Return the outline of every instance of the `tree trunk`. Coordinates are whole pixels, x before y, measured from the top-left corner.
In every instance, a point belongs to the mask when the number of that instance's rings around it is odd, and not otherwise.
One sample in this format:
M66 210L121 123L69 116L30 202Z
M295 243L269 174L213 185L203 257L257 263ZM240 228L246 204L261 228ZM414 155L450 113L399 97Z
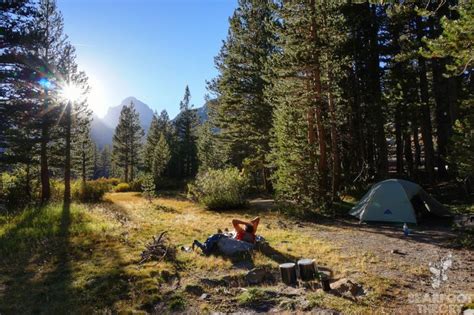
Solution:
M377 151L377 178L382 179L386 177L388 172L388 153L384 127L385 121L382 109L380 77L380 71L379 69L380 65L378 43L378 35L379 29L377 21L376 6L367 4L369 6L371 18L370 47L370 56L369 67L371 82L371 91L373 110L373 115L375 122L375 140Z
M65 155L64 178L64 183L65 187L64 192L64 198L63 202L67 205L71 202L71 193L70 184L71 176L70 172L71 166L71 103L69 100L66 106L65 117Z
M41 190L42 188L41 199L42 203L49 201L51 193L50 190L50 185L49 174L47 148L49 141L48 115L48 94L46 89L45 94L46 100L45 98L44 110L42 119L41 134L41 140L40 163L40 168Z
M353 98L353 101L351 105L351 130L350 134L351 140L351 152L355 153L351 158L351 173L360 174L362 168L366 166L364 162L367 155L366 149L364 145L363 128L361 128L362 117L360 101L358 76L360 67L356 57L357 55L357 48L354 41L353 49L354 61L354 67L353 74L351 78ZM356 38L357 34L354 27L352 33L354 38Z
M414 125L413 128L413 140L415 156L414 159L414 167L415 173L418 173L418 171L421 165L421 150L419 138L419 134L418 127Z
M450 92L448 88L448 79L443 77L443 69L445 65L444 60L433 60L432 64L433 72L433 83L436 106L436 123L437 127L436 132L437 137L438 153L437 163L438 167L438 173L441 178L445 178L448 176L446 166L447 150L450 134L451 136L452 118L451 120L452 107L449 96Z
M335 106L331 91L329 89L328 94L328 105L331 116L331 138L332 164L332 199L337 201L340 183L341 173L341 162L339 148L338 146L339 142L339 136L336 123L337 121ZM332 82L331 76L329 73L329 86Z
M456 78L446 78L443 73L445 69L447 58L435 58L432 63L433 77L433 87L436 105L435 116L437 129L436 129L438 152L437 158L438 174L442 179L448 179L447 161L449 140L452 134L452 128L456 113L457 89ZM450 8L453 3L449 1L443 3L436 8L435 13L432 17L431 34L433 38L440 36L443 30L440 22L443 17L453 19L457 17Z
M407 166L407 171L409 176L412 177L414 176L413 157L411 142L411 137L409 132L405 132L404 137L404 153L405 159Z
M374 136L372 131L369 127L367 130L366 139L366 154L367 154L366 158L368 166L368 173L372 178L375 174L375 149Z
M398 175L399 175L403 174L404 170L403 155L403 151L404 147L402 133L402 126L401 109L400 102L397 102L395 113L395 129L396 151L396 170Z
M420 115L420 123L425 159L425 165L427 172L429 183L434 183L434 155L431 120L430 113L428 89L428 85L425 60L422 56L418 56L419 73L420 95L421 102ZM416 20L417 28L417 39L421 42L423 34L421 22L421 17L418 16Z
M319 56L317 52L313 52L313 61L312 82L313 91L315 92L314 100L316 123L316 127L318 139L319 151L320 156L319 157L318 169L320 178L320 189L321 193L320 196L324 196L327 191L327 172L328 168L327 161L326 134L322 116L322 92ZM315 0L310 0L311 12L311 36L313 44L317 44L318 39L316 19Z

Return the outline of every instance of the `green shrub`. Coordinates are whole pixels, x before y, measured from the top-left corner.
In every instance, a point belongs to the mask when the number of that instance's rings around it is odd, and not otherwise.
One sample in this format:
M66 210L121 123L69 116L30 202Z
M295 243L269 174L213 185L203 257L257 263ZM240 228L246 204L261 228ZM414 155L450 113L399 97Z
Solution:
M87 181L84 185L81 181L76 181L72 186L72 199L82 202L96 202L100 201L106 192L109 191L109 184L102 181Z
M51 197L51 201L62 201L64 197L64 191L65 187L64 186L64 182L57 180L51 179L50 181Z
M102 177L95 180L97 182L103 183L108 185L110 190L114 187L118 185L121 182L119 178L106 178Z
M144 178L140 177L134 180L129 183L129 191L137 192L141 192L142 190L143 179Z
M125 183L119 183L115 188L115 192L126 192L130 191L130 187L129 184Z
M26 182L24 176L25 175L18 171L13 174L5 173L7 172L1 174L0 191L0 207L2 203L7 209L18 208L27 204L30 198L26 194Z
M188 185L188 196L195 199L210 209L224 209L237 208L246 205L246 201L245 196L249 188L249 181L247 177L241 174L237 168L227 168L229 169L217 170L209 170L204 173L198 175L194 183Z
M156 187L155 185L153 176L151 174L147 174L143 177L142 184L142 196L148 200L150 203L152 200L156 195Z

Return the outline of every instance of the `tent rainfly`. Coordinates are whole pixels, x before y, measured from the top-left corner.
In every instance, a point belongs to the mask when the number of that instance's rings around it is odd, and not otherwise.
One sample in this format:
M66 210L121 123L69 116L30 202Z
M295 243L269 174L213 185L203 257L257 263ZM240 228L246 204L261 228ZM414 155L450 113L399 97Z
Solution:
M424 212L442 217L446 216L450 216L450 212L440 203L423 190L418 184L409 181L397 179L390 179L374 184L362 199L353 207L349 213L363 221L396 222L417 223L417 211L419 207L413 207L416 200L422 204Z

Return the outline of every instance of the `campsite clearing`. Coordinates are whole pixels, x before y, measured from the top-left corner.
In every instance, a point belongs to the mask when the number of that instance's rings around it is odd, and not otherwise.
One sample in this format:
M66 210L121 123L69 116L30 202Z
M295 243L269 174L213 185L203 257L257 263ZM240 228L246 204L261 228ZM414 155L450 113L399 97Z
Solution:
M349 313L368 312L375 309L405 310L412 313L417 305L408 295L432 293L472 294L474 290L472 279L474 258L471 250L456 246L457 235L448 227L418 227L410 237L404 237L400 226L359 225L355 220L322 221L315 223L288 219L269 203L237 211L218 212L205 210L200 206L177 195L157 198L150 204L137 193L112 193L107 195L105 202L91 206L73 205L68 212L59 205L25 212L19 216L0 217L0 252L3 258L0 267L0 313L64 313L73 310L77 313L135 311L151 312L188 311L202 312L207 311L305 311L327 309ZM231 219L236 217L248 219L258 214L262 219L257 233L264 236L270 245L267 251L255 251L252 256L233 259L220 256L202 256L198 251L189 253L178 249L182 246L189 246L194 239L203 240L218 229L231 228ZM318 286L287 287L278 282L278 264L300 258L314 258L320 270L330 273L333 281L346 278L358 286L353 293L341 292L324 293ZM171 259L158 262L152 261L140 264L140 255L153 236L168 230L168 241L177 251ZM442 282L439 288L433 288L429 266L452 254L452 265L447 271L447 280ZM265 281L250 286L246 281L248 271L254 268L267 275Z

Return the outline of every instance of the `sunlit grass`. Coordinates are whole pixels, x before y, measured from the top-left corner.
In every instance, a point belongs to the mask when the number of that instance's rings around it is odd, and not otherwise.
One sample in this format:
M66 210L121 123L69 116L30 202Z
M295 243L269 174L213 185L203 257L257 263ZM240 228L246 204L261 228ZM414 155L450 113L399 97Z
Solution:
M218 278L228 275L244 275L246 270L235 268L233 260L220 256L204 256L198 251L189 253L178 250L182 246L190 246L194 239L203 240L218 229L231 228L231 219L236 217L250 219L257 215L261 215L261 223L258 229L278 255L279 259L256 250L250 258L254 266L267 266L276 271L282 258L292 261L302 258L314 258L319 267L331 270L334 280L358 272L360 281L370 292L362 302L349 301L326 294L322 296L314 295L311 304L335 309L359 311L377 305L383 295L394 294L393 283L375 274L370 274L371 265L381 263L373 253L363 251L359 256L342 252L339 244L314 237L313 231L319 229L336 233L351 233L350 230L308 223L301 229L296 223L278 213L265 210L245 209L223 212L209 211L194 203L180 198L161 196L149 203L136 193L112 193L106 195L104 203L86 206L73 204L67 214L60 203L37 209L29 209L15 216L0 218L0 253L4 258L0 268L0 313L27 313L31 312L54 313L66 312L72 308L79 313L104 312L132 312L149 310L160 301L167 300L167 311L181 310L194 303L198 310L210 310L215 309L208 301L195 302L193 296L186 300L186 295L175 288L198 283L200 278ZM176 261L149 262L139 265L140 254L147 242L163 231L167 231L167 236L171 245L177 247ZM425 270L408 265L398 267L420 276ZM249 299L259 295L253 291L247 294ZM243 294L239 299L243 306L247 297ZM30 297L23 302L26 291ZM280 227L282 221L286 222L286 227Z

